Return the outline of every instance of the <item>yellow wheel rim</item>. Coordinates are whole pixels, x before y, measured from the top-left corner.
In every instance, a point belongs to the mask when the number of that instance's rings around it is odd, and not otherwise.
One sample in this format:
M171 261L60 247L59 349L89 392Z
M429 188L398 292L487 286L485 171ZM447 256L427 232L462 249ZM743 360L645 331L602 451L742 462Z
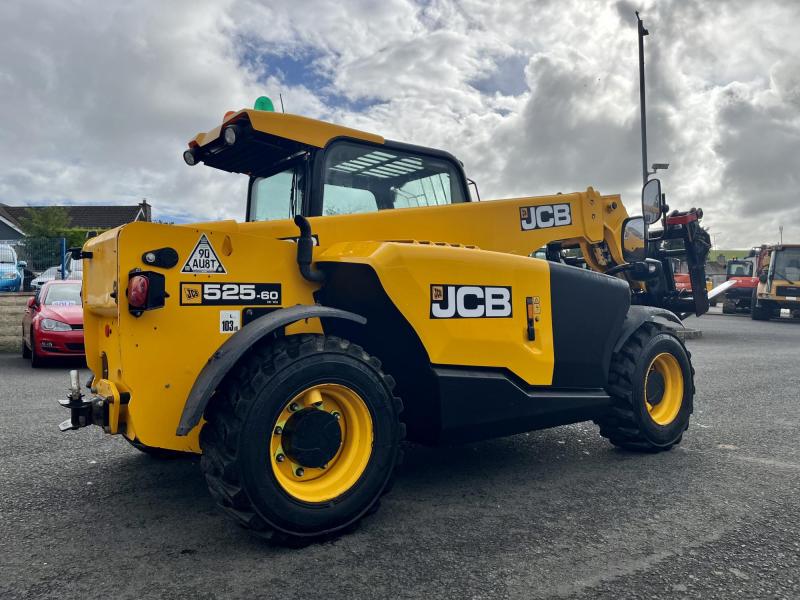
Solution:
M373 424L369 409L358 393L343 385L327 383L308 388L290 400L282 409L273 427L270 443L270 464L274 475L282 489L295 499L310 503L321 503L337 498L352 488L364 472L371 456L373 441ZM325 442L331 457L323 459L326 464L320 465L307 459L308 455L295 448L290 435L303 419L323 422L330 429L333 418L338 422L340 443L331 442L330 434ZM324 411L325 419L311 412Z
M669 353L661 353L654 358L649 367L645 380L645 401L648 412L652 420L659 425L665 426L673 422L681 409L684 392L684 384L682 370L675 356ZM648 392L654 396L648 398Z

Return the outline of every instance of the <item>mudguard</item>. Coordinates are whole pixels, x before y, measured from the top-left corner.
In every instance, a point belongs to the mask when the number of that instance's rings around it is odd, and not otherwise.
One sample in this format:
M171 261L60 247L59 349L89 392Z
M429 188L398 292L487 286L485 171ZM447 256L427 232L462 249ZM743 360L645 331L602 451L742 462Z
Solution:
M198 424L208 402L219 384L230 370L253 345L271 333L295 322L311 318L335 318L353 321L362 325L366 324L366 319L360 315L342 310L318 305L298 305L287 308L280 309L257 319L231 336L208 360L195 382L186 401L176 433L179 436L185 436Z
M684 330L685 327L679 317L672 312L663 308L640 305L631 305L623 322L621 331L617 341L614 347L614 353L618 352L634 332L642 325L647 322L655 323L667 329L674 331Z

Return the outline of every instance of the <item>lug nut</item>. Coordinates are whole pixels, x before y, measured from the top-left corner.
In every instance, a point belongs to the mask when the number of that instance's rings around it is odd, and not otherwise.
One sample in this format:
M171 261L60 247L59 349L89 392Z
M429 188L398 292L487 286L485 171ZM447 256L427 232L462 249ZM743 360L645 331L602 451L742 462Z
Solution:
M341 416L339 412L334 411L333 413L332 411L332 415L335 419L339 420Z
M145 260L148 264L152 264L156 261L156 257L155 253L151 252L149 252L145 254Z
M280 463L284 461L285 460L285 456L282 454L277 454L276 457L276 461Z
M304 470L302 467L298 467L295 472L296 476L298 477L302 477L304 474Z
M277 435L281 435L282 433L282 427L278 426L276 426L274 430L274 434Z
M293 402L289 405L289 411L292 412L296 412L299 408L298 404Z

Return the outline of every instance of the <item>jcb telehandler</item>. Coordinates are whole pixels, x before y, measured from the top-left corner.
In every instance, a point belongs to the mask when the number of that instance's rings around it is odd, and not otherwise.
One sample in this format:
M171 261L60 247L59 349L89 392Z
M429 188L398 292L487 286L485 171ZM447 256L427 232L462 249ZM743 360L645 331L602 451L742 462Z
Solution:
M589 420L616 446L648 452L667 450L680 441L693 410L694 382L689 354L676 334L683 327L678 314L705 313L704 244L697 211L667 215L657 179L643 188L643 217L628 217L618 195L602 196L590 187L584 192L483 202L472 201L461 163L447 152L386 140L380 136L298 116L253 109L227 113L221 125L192 139L183 159L190 165L201 164L249 177L246 223L230 221L175 226L137 221L94 237L73 255L84 260L85 337L91 393L83 396L74 371L63 431L93 424L124 437L142 451L203 453L201 463L211 493L225 512L247 527L274 540L311 539L344 531L373 510L389 485L405 438L427 443L464 442ZM691 299L675 291L663 241L683 238L699 295ZM561 259L567 248L579 248L588 269L565 265ZM658 235L648 229L660 220L664 224ZM530 256L544 246L546 260Z

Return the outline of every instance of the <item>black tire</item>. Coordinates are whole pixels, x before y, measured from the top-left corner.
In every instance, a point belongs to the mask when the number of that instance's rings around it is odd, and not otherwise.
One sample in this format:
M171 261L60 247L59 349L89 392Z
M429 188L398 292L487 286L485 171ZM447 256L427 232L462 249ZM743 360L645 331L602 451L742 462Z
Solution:
M757 297L757 289L754 288L751 303L751 319L763 321L769 320L771 315L769 308L760 304Z
M242 525L274 543L296 546L333 536L352 529L361 518L375 511L380 496L387 491L401 455L400 442L405 434L405 426L398 420L403 403L392 395L394 380L382 372L380 361L366 354L362 348L343 339L318 335L302 335L282 338L255 348L227 377L207 407L200 442L203 453L201 464L210 492L222 510ZM313 504L299 500L284 490L274 473L270 446L276 420L286 404L304 390L323 384L343 385L359 394L369 411L374 438L365 471L351 487L333 499Z
M736 312L736 304L732 302L726 301L725 301L722 306L722 313L725 314L735 314Z
M139 451L155 459L168 460L183 458L187 458L196 455L193 453L166 449L148 446L141 443L138 439L132 440L124 436L122 437L133 447Z
M683 434L687 429L693 408L694 388L694 372L689 351L677 337L660 329L656 325L648 323L635 332L612 358L607 389L613 400L613 406L605 417L595 420L600 427L600 434L616 446L631 450L647 452L658 452L668 450L681 441ZM664 353L671 354L679 365L683 383L683 394L680 407L672 421L664 425L657 424L648 412L645 394L645 381L647 373L655 357Z
M32 329L30 334L31 344L31 368L41 368L45 364L45 359L39 356L36 350L36 346L35 337Z
M23 359L30 359L31 357L31 351L26 342L24 336L24 332L21 340L22 344L22 348L21 355Z

